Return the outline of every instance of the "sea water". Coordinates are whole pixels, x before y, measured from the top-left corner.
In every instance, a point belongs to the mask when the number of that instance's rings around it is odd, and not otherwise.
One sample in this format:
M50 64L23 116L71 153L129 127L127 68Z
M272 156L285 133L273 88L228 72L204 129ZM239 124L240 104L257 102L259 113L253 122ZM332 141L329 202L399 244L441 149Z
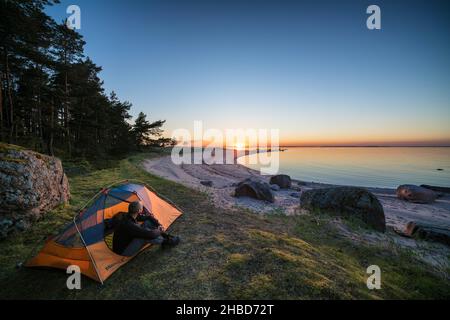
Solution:
M343 185L396 188L399 184L425 184L450 187L450 147L292 147L279 153L280 164L279 173L287 174L297 180ZM238 163L244 164L250 162L250 157L258 157L257 153L249 156L239 158ZM247 165L253 169L259 169L259 164Z

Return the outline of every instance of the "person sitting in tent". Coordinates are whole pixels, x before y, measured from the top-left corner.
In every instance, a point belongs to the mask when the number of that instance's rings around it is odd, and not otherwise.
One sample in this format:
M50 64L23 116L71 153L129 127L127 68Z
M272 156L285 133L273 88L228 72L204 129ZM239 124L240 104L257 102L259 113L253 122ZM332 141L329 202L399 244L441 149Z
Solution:
M167 234L157 220L148 215L142 215L144 208L141 202L137 201L129 203L128 212L123 214L115 230L113 238L113 251L118 254L125 256L131 256L137 253L145 245L149 243L166 245L164 244L174 245L178 244L180 240L179 237L175 237ZM143 224L139 224L138 222L144 222Z

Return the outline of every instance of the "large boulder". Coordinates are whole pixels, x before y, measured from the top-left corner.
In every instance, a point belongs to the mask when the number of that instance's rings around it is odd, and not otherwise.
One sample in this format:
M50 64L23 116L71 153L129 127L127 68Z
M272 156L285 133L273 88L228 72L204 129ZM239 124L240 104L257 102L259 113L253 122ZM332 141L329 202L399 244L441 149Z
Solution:
M264 200L270 202L274 202L274 196L272 192L269 184L263 181L259 180L255 178L248 178L238 183L238 184L235 190L235 196L238 197L246 196L261 200Z
M332 188L314 189L303 192L300 198L300 202L302 207L313 212L318 211L338 216L349 217L354 217L358 218L374 229L378 231L384 232L386 228L384 211L382 206L378 199L371 193L365 189L354 187L330 187Z
M437 226L424 224L411 221L406 226L405 235L410 237L427 240L439 242L444 244L450 246L450 229Z
M406 185L401 185L397 188L396 193L398 198L404 200L415 203L431 203L435 201L438 196L438 194L432 190L422 187L414 185L404 184Z
M25 230L43 214L59 205L67 202L70 196L68 180L65 174L60 160L54 157L47 156L12 145L4 144L0 144L0 239L5 238L12 230Z
M274 184L279 186L280 188L284 189L291 188L292 183L291 180L290 176L284 174L280 174L278 175L272 176L270 180L270 184Z

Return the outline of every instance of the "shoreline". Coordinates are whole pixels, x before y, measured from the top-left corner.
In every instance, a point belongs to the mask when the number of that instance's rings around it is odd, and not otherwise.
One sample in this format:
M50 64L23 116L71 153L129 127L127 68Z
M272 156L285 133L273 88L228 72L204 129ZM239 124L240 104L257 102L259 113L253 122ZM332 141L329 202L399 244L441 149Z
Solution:
M275 203L270 203L246 197L237 198L232 195L236 184L249 177L255 177L269 183L270 176L262 175L257 171L240 164L190 164L174 165L169 155L160 158L143 160L143 165L145 170L158 176L180 183L184 185L208 193L215 205L227 208L238 206L247 208L261 213L282 212L288 215L299 214L300 192L307 190L328 187L340 186L342 185L302 181L297 179L292 179L292 188L272 192L275 196ZM373 193L380 201L385 212L387 226L400 230L404 230L405 225L410 221L422 222L446 227L450 229L450 195L446 194L431 204L419 204L407 202L397 198L396 189L359 186ZM201 182L210 181L213 185L204 187Z
M275 197L275 202L271 203L247 197L234 198L234 190L237 183L249 177L256 177L266 182L270 181L270 176L263 176L257 171L238 164L190 164L174 165L169 155L157 158L146 159L141 162L143 169L152 174L181 184L187 187L206 193L213 205L226 210L241 209L246 209L262 215L280 214L301 216L302 215L309 214L301 209L300 197L301 192L312 189L336 186L337 185L309 182L293 179L293 185L291 189L282 189L278 191L272 191ZM358 245L368 245L379 247L395 245L409 252L428 265L448 277L447 271L450 266L450 248L443 244L430 241L417 240L405 237L398 233L404 231L407 223L411 221L428 224L433 224L450 229L450 195L446 194L431 204L419 204L407 202L397 198L395 189L364 187L375 195L383 206L386 222L386 233L381 233L365 229L359 230L354 230L350 228L338 218L333 218L333 223L340 235ZM212 186L201 185L201 181L212 181Z

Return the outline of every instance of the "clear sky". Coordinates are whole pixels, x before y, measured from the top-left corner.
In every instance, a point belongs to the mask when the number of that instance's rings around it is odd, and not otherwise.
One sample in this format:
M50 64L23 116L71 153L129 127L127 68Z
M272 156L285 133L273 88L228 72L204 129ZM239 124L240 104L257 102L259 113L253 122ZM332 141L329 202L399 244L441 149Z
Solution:
M194 120L202 120L207 128L280 128L281 143L286 145L335 144L450 144L450 1L364 1L250 1L246 0L202 1L140 1L62 0L60 5L48 8L47 12L60 22L66 15L66 6L77 3L81 9L81 33L85 38L87 55L103 68L101 75L107 92L114 90L120 98L133 103L132 115L144 110L152 120L165 119L167 136L176 128L192 129ZM381 7L381 30L368 30L366 26L366 7L375 3Z

